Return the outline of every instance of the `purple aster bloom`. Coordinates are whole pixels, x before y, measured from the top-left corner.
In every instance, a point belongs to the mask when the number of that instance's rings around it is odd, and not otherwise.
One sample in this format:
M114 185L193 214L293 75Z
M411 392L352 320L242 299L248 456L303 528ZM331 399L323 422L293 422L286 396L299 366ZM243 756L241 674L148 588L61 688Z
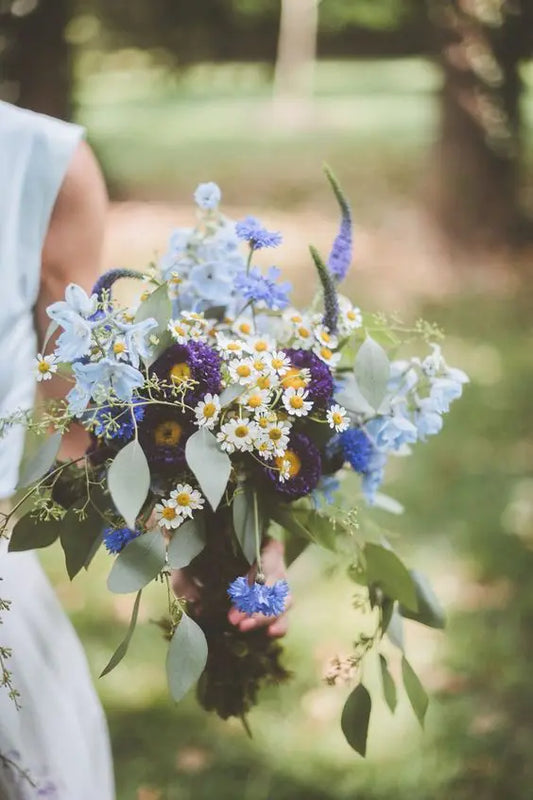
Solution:
M373 452L373 448L371 443L364 431L358 428L351 428L339 434L343 452L345 458L356 472L365 473L369 467L370 460Z
M322 472L322 465L320 453L313 441L307 435L300 433L294 433L290 436L287 449L284 456L275 459L275 467L265 463L264 473L277 494L283 498L290 501L309 495L318 485ZM285 481L280 481L280 471L284 461L289 461L289 476Z
M134 530L127 527L116 529L109 527L104 530L103 539L104 544L108 552L112 554L119 554L129 542L140 535L140 531Z
M329 368L316 354L309 350L290 348L286 348L284 351L289 358L293 367L300 369L307 368L310 372L310 382L307 387L309 394L309 399L313 401L315 407L326 407L330 405L333 396L334 388L334 383L332 374Z
M271 266L268 270L265 277L257 267L253 267L247 272L243 270L238 273L235 277L234 284L236 290L247 300L254 302L263 302L269 309L283 309L289 304L289 295L293 286L288 282L278 284L276 283L281 271L276 266Z
M235 226L235 231L240 240L247 241L253 250L270 247L276 247L280 245L282 241L282 235L278 232L272 232L263 227L260 221L252 216L247 216L244 220L237 222Z
M186 466L185 449L185 444L193 429L192 424L178 408L174 409L168 406L149 405L146 409L144 418L138 427L140 443L145 453L152 472L158 472L166 474L182 469Z
M249 615L260 613L266 616L279 616L284 610L287 597L289 593L289 586L285 580L280 580L271 586L255 582L250 585L247 577L239 576L228 586L228 595L238 610Z
M152 365L151 370L159 379L168 383L175 383L182 379L196 382L185 393L185 402L189 405L195 405L206 393L219 394L221 387L221 359L217 352L205 343L198 341L191 341L184 345L175 344L165 350L159 358ZM162 394L169 394L168 390Z

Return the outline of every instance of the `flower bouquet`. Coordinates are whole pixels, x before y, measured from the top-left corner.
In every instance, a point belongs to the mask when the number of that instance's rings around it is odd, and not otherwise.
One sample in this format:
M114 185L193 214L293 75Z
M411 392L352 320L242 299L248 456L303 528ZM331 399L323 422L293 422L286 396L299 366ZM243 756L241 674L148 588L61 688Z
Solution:
M443 626L443 615L426 580L406 568L382 533L359 524L354 504L342 491L342 481L356 479L361 502L397 512L399 504L379 492L389 456L410 454L412 445L441 431L442 417L467 381L465 374L447 366L437 342L439 331L421 320L411 329L380 314L365 314L338 290L352 260L351 210L333 174L325 170L342 212L340 231L326 260L309 248L318 290L309 308L299 311L290 305L290 288L275 266L264 272L254 263L257 250L280 246L281 234L267 230L252 216L234 224L219 211L220 190L212 182L196 188L197 225L174 231L167 254L144 275L121 269L104 274L89 297L79 286L69 285L64 300L47 308L52 321L44 348L36 363L37 379L46 380L57 372L73 383L67 397L30 415L13 414L2 427L21 423L45 439L21 468L18 500L1 525L11 529L10 551L46 547L59 538L70 578L88 566L102 542L113 558L107 585L112 593L136 593L129 632L101 674L117 666L126 653L136 623L143 587L155 580L162 583L165 611L159 623L169 643L166 665L170 694L178 702L195 683L200 704L224 717L246 717L262 684L287 680L280 643L262 627L245 634L227 620L231 605L247 615L280 616L287 604L289 586L285 579L270 581L262 566L262 551L268 536L283 540L289 564L311 543L337 552L354 583L354 595L373 620L373 634L361 634L348 661L334 661L326 679L333 683L346 674L353 677L365 656L387 632L400 647L397 630L403 616L437 628ZM363 754L372 699L361 682L349 695L341 720L347 741ZM73 423L81 424L90 436L90 448L78 459L57 461L61 438ZM428 698L405 656L401 655L404 687L422 723ZM116 280L139 278L147 284L136 308L121 307L112 294ZM417 339L430 345L425 357L395 358L400 344ZM392 711L396 702L396 688L385 657L380 655L384 694ZM175 570L196 588L195 598L172 591Z

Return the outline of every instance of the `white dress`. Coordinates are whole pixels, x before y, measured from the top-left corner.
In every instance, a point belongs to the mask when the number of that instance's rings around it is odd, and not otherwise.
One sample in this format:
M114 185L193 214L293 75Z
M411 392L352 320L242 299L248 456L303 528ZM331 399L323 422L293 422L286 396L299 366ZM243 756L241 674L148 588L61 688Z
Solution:
M0 758L0 800L26 800L33 797L54 800L111 800L115 796L108 734L104 715L92 684L83 650L33 553L7 553L4 540L0 546L0 598L12 600L11 610L1 613L0 644L12 648L13 654L8 663L13 673L13 682L21 697L22 710L18 711L4 688L0 687L0 753L29 774L34 785L21 778L19 771ZM38 294L42 247L57 194L74 151L83 133L81 128L0 103L0 418L18 408L31 408L34 391L32 368L36 345L32 311ZM19 428L0 440L0 497L8 497L15 487L24 434Z

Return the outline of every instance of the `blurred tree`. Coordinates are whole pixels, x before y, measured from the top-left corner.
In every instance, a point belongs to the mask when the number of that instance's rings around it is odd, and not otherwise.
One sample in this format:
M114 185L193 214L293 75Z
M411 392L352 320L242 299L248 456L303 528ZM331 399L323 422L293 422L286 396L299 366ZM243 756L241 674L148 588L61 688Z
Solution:
M0 18L6 44L2 54L3 67L2 74L3 81L8 88L6 95L8 99L30 109L66 119L70 118L71 76L69 47L65 37L65 30L72 11L70 0L13 0L0 6Z
M436 150L433 174L434 208L443 230L460 243L498 244L519 241L529 230L520 206L520 171L522 164L520 103L521 87L519 64L533 52L533 0L430 0L430 18L435 32L444 79L442 95L440 139Z
M291 125L306 121L313 94L313 77L316 57L318 22L318 0L282 0L277 56L274 83L274 93L275 107L286 120L289 112Z

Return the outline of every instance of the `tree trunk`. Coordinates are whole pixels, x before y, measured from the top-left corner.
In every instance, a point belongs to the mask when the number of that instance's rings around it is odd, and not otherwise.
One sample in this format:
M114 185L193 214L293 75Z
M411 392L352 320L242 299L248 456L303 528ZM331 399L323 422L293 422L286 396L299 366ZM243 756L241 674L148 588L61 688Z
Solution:
M445 234L460 245L491 246L516 242L525 231L524 220L520 205L519 169L521 161L520 104L521 85L518 71L520 56L516 35L517 18L507 18L503 11L499 23L473 16L473 11L465 12L466 3L453 0L440 17L440 60L444 75L441 109L440 138L434 153L433 200L437 220Z
M64 119L69 119L71 115L71 73L70 50L64 35L66 26L70 16L70 0L40 0L35 8L23 16L12 18L12 46L8 57L6 70L15 87L13 94L14 102L23 107Z
M274 82L274 105L279 117L293 125L303 124L307 121L312 107L318 24L318 0L282 0L277 57Z

